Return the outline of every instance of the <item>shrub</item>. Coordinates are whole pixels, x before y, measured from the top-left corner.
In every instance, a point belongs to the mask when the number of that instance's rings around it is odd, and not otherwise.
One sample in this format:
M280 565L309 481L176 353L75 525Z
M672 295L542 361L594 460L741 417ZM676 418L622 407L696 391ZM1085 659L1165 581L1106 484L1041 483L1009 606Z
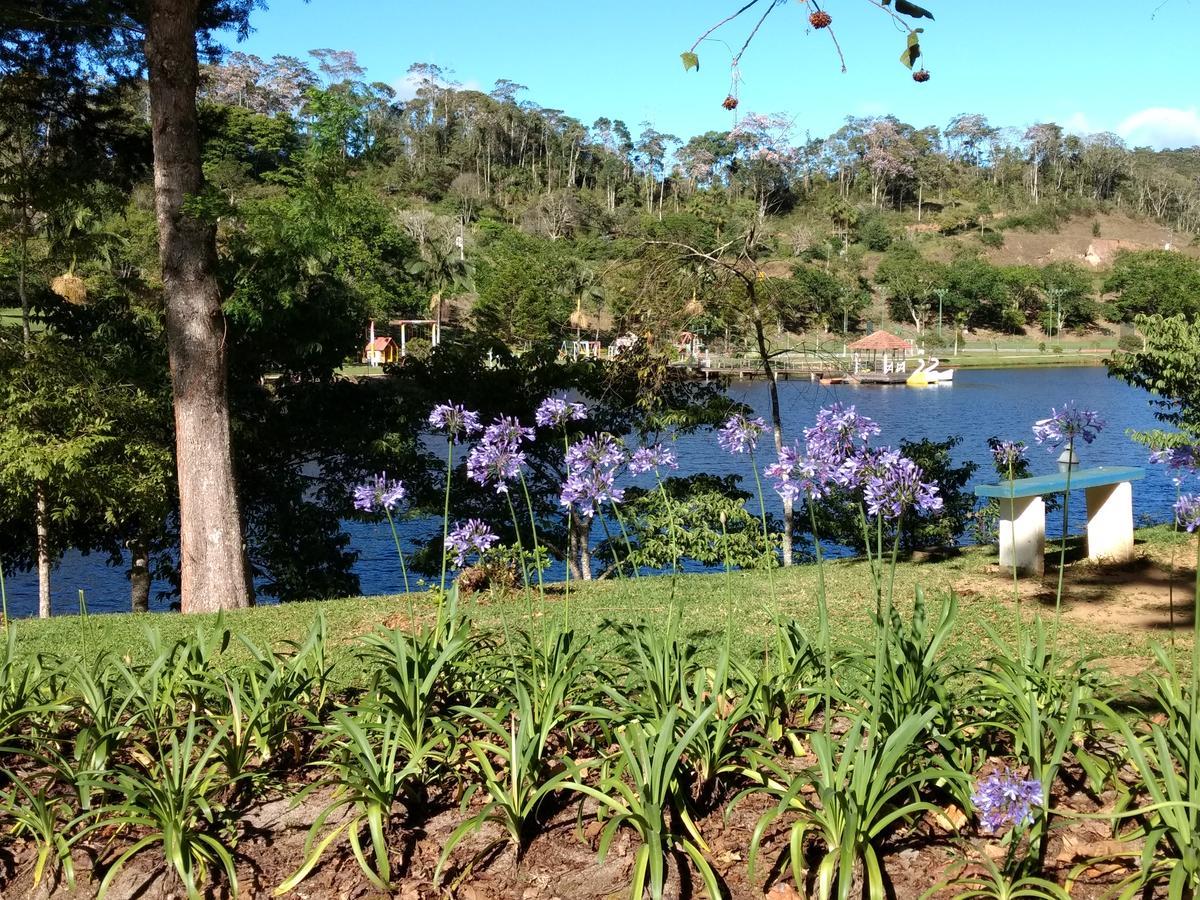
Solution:
M1005 242L1004 236L1001 232L989 229L981 232L978 237L981 243L988 247L995 248L1003 247Z
M890 230L882 219L878 217L870 217L858 228L858 240L870 250L880 252L885 251L892 245L893 237Z

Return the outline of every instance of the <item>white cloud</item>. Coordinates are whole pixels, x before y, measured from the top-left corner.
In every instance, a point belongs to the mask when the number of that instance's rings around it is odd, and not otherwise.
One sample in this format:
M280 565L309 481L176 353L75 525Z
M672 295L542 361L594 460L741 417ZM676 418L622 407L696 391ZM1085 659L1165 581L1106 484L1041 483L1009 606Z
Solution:
M1151 107L1132 114L1118 125L1116 131L1132 146L1148 146L1158 149L1167 149L1200 145L1200 114L1195 107L1186 110L1166 107Z
M399 79L391 83L391 87L397 92L397 101L407 101L414 98L423 80L423 76L413 73L407 73ZM468 91L484 91L483 87L477 80L470 79L461 83L443 80L439 82L442 86L453 85L457 90Z
M1066 118L1062 123L1063 130L1068 133L1078 135L1089 135L1102 130L1094 126L1086 114L1082 112L1075 112Z

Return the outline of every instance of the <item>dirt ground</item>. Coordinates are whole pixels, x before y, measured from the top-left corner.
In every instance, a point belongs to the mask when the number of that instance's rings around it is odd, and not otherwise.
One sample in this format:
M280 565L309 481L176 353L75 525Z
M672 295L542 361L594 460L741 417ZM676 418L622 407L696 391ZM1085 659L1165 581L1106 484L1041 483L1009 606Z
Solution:
M1193 552L1190 548L1179 548L1173 558L1169 547L1140 544L1135 548L1135 559L1128 564L1095 563L1084 559L1068 560L1063 579L1063 615L1065 619L1088 624L1105 631L1166 641L1173 629L1177 636L1191 637L1195 604L1195 572ZM984 596L1011 604L1013 596L1011 574L994 563L983 572L961 580L953 586L963 596ZM1019 578L1020 599L1026 609L1053 610L1057 591L1057 558L1048 553L1046 571L1043 578Z

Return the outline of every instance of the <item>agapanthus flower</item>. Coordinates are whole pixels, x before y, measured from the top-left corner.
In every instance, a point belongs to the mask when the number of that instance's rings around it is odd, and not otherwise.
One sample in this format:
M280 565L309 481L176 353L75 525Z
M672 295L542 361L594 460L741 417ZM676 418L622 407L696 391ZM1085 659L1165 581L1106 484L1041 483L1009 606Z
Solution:
M354 487L353 492L353 505L357 509L368 513L377 509L390 511L402 501L406 495L406 489L400 480L388 480L385 471Z
M906 510L913 509L923 513L938 513L944 506L935 483L923 481L924 473L916 463L893 450L884 450L878 454L864 482L864 498L868 512L888 520L898 519Z
M479 519L470 519L458 525L447 534L447 548L454 553L455 565L461 567L465 564L468 555L472 552L481 556L499 540L489 527Z
M1200 451L1195 447L1189 445L1158 450L1151 453L1150 458L1151 463L1165 465L1173 469L1186 469L1195 470L1200 469Z
M1174 506L1177 524L1191 534L1200 528L1200 495L1194 494L1181 495Z
M497 445L504 445L513 451L517 450L522 442L534 441L534 429L522 426L515 417L501 416L496 419L484 430L482 442Z
M583 420L587 415L586 407L582 403L570 402L560 398L547 398L540 404L535 413L536 424L540 427L564 427L568 422Z
M525 454L508 443L502 442L482 441L468 454L467 465L467 476L481 485L492 485L498 494L508 494L508 482L515 480L519 476L521 467L525 461Z
M826 488L827 478L813 461L802 456L798 447L794 445L784 447L780 450L777 462L764 467L764 475L773 480L775 489L784 500L793 502L803 494L817 500L823 496Z
M1020 466L1026 459L1028 447L1024 441L998 441L993 444L991 448L996 467L1001 471L1005 472L1010 471Z
M481 428L478 413L467 410L460 405L446 403L435 406L430 415L428 421L431 427L448 435L455 443L460 443L464 439L469 438L481 432Z
M630 473L636 476L655 469L664 468L677 469L678 465L674 451L659 444L648 447L641 447L630 456L629 467Z
M1042 805L1042 785L1038 779L1023 779L1006 768L979 780L972 801L980 817L980 821L986 832L995 833L1007 825L1017 826L1031 823L1033 819L1033 809Z
M873 420L858 414L854 405L834 404L818 411L815 424L804 431L807 456L832 472L860 454L871 437L880 434L880 428Z
M624 491L615 485L620 466L625 462L625 451L610 434L598 434L577 442L569 447L566 455L567 475L560 494L560 503L565 507L575 506L588 514L604 502L619 503L624 500Z
M760 417L752 419L740 413L732 416L718 432L718 442L721 448L732 454L744 454L755 450L759 439L766 429L765 421Z
M1059 409L1052 408L1050 416L1037 421L1032 428L1037 441L1048 446L1052 450L1081 438L1088 444L1092 443L1106 424L1096 411L1078 409L1073 401Z

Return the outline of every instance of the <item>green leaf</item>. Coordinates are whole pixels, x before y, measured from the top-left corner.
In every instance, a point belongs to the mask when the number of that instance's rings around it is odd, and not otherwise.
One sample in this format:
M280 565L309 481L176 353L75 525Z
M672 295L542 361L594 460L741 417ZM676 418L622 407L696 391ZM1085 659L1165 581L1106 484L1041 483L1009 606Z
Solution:
M693 69L699 71L699 59L697 54L690 51L679 54L684 65L685 71L689 71Z
M907 0L895 0L895 8L898 13L914 18L927 18L933 21L934 17L931 12L924 8L912 3Z
M921 50L919 42L919 31L914 30L909 32L907 40L907 46L900 56L900 62L911 70L921 54ZM897 2L902 2L902 0L897 0Z

